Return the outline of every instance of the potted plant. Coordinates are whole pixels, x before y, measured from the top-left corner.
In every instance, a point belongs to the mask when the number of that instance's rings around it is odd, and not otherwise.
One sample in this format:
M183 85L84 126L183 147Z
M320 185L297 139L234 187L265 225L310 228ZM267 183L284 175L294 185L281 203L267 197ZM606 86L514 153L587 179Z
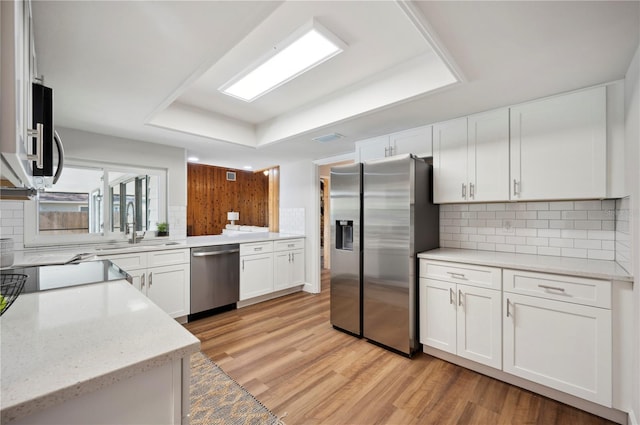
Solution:
M160 222L162 223L157 223L157 236L168 236L168 223L164 222Z

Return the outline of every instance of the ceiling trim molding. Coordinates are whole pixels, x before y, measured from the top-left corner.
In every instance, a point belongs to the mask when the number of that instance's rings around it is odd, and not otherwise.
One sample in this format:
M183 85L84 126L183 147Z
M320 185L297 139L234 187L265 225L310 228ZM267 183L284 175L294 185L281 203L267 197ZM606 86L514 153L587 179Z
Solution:
M405 14L422 36L433 49L454 76L460 82L466 82L468 81L462 71L453 58L453 57L444 46L427 20L411 0L394 0L398 6Z

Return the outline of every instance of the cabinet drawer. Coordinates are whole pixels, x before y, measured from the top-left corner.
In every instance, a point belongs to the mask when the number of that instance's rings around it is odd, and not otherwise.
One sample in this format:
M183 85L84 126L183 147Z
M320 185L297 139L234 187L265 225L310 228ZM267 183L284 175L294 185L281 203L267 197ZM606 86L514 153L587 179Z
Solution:
M139 269L143 269L147 267L147 257L146 253L133 253L129 254L121 254L104 257L99 258L105 258L111 261L119 267L125 271L135 270Z
M265 253L273 252L273 242L269 241L269 242L245 243L240 245L240 255L247 255Z
M611 309L611 281L569 276L505 269L503 273L504 285L504 291L513 293L517 293L568 302Z
M190 249L173 249L175 250L152 251L148 253L148 266L150 267L189 263L190 261Z
M474 286L491 288L500 290L502 288L501 279L501 269L497 268L483 266L427 260L421 259L419 266L419 276L425 278L436 279L444 281L464 284Z
M278 241L274 242L274 247L275 251L281 251L297 249L304 249L304 239L289 239L291 240Z

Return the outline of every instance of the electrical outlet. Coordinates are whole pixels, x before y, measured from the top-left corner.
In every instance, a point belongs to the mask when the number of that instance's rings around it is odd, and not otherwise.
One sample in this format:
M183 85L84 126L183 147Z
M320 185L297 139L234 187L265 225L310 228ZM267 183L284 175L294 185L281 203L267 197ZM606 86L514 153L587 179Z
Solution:
M508 219L503 219L502 226L505 233L514 234L515 232L515 227L514 229L512 220Z

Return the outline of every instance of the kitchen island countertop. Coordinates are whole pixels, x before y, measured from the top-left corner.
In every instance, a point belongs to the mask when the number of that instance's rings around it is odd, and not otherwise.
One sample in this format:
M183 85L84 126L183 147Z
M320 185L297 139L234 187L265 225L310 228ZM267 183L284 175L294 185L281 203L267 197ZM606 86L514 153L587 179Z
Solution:
M146 297L124 280L114 281L20 295L0 320L2 339L0 347L1 376L0 395L0 422L4 423L39 411L105 387L175 360L186 358L199 350L199 341Z
M449 248L440 248L423 252L418 254L418 258L471 264L543 272L578 276L591 278L633 282L633 277L615 261L598 260L575 258L498 252Z

